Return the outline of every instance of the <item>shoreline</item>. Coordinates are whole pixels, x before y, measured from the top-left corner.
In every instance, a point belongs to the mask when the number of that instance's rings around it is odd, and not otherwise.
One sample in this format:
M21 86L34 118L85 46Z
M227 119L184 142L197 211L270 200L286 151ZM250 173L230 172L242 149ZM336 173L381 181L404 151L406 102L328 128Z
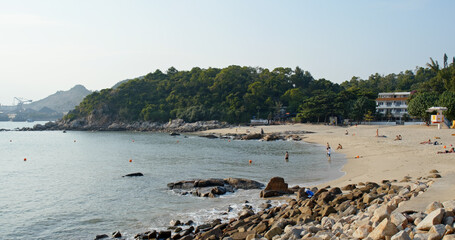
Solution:
M246 205L236 218L232 218L227 222L215 221L200 225L190 231L182 233L167 231L168 236L177 239L233 239L237 240L262 239L396 239L455 239L455 226L454 222L455 210L455 168L453 161L455 154L437 154L437 152L451 147L455 141L453 129L440 129L423 126L374 126L338 127L314 125L297 124L277 126L245 127L212 130L195 133L220 135L249 133L284 134L299 130L311 130L311 134L302 136L305 142L324 146L327 142L333 147L340 143L344 148L336 152L345 154L347 162L342 169L346 174L339 178L313 186L314 196L306 194L306 190L300 189L294 194L280 197L288 202L274 207L269 204L255 212ZM153 231L137 235L160 239L164 232ZM437 145L420 144L427 139L441 143ZM402 139L394 141L396 135L401 135Z
M455 157L455 153L451 154L436 154L437 151L448 150L451 144L455 146L455 136L450 135L455 133L455 129L438 129L434 126L421 126L417 125L401 126L363 125L345 127L305 124L294 124L290 125L254 126L250 127L246 126L231 128L215 129L198 132L196 134L218 134L222 135L240 133L260 133L261 129L266 133L282 134L289 132L309 131L313 133L301 135L304 142L325 146L328 141L334 152L344 154L347 161L341 170L346 173L342 177L315 185L320 188L329 185L333 187L339 187L354 183L371 181L378 182L385 180L402 180L406 175L413 178L426 177L430 169L437 169L443 177L455 171L455 166L451 160ZM442 199L455 199L455 192L443 192L438 196ZM428 139L442 143L441 145L419 144ZM394 140L396 135L402 135L403 139L398 141ZM344 149L335 150L339 143ZM376 137L377 128L380 137ZM344 134L348 131L348 135Z

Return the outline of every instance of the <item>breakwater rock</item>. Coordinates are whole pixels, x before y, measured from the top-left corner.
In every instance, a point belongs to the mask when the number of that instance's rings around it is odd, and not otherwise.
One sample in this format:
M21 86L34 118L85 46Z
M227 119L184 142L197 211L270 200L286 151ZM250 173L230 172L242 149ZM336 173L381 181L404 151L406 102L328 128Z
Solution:
M72 121L66 120L60 120L56 122L49 122L43 125L39 123L32 128L23 128L19 131L33 131L56 130L70 130L93 131L143 131L166 132L174 133L174 135L180 132L192 132L213 129L229 127L227 123L214 120L212 121L200 121L192 123L187 123L181 119L172 120L166 123L161 123L144 121L140 122L111 122L107 120L100 119L95 121L95 120L90 121L89 119L77 119Z
M213 178L209 179L205 179L185 181L181 181L167 184L168 188L180 194L185 195L189 194L200 197L209 197L213 198L217 196L226 194L228 192L233 192L239 189L260 189L264 187L262 183L252 180L240 178L236 178L216 179Z
M236 240L253 239L269 240L306 239L390 239L394 240L405 239L455 239L454 219L455 215L455 199L444 202L430 202L424 212L410 210L403 212L396 211L397 208L407 201L425 192L432 184L434 180L430 178L421 178L414 180L406 177L406 181L399 182L385 180L380 183L369 182L365 183L350 184L340 188L325 187L317 190L313 197L298 197L288 199L287 203L277 206L272 206L266 202L263 207L254 210L249 206L245 205L243 210L239 212L237 217L223 221L219 219L196 226L190 221L184 224L177 220L171 222L168 230L150 231L136 235L134 239L199 239L203 240L210 239Z

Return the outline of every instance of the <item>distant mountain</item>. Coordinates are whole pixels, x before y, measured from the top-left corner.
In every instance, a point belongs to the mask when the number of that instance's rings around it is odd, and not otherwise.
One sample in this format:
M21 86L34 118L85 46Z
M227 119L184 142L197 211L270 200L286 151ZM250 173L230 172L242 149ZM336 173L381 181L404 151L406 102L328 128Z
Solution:
M65 113L73 109L88 95L93 92L88 90L82 85L77 85L67 91L59 91L43 99L33 102L29 104L25 104L22 106L26 109L31 109L37 111L42 111L44 108L44 111L48 112L53 110L60 113Z

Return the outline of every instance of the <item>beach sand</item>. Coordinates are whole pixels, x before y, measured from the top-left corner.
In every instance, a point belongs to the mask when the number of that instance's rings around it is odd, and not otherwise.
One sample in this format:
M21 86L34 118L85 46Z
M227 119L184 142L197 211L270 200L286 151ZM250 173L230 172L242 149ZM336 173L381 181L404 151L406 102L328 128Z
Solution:
M347 163L342 169L346 174L341 178L322 184L317 187L323 187L327 185L341 187L348 184L371 181L379 183L383 180L395 180L399 181L408 176L415 180L420 177L426 177L430 175L430 170L437 169L443 178L436 179L437 187L432 188L430 194L417 197L408 203L411 207L425 206L432 201L443 201L455 199L455 153L445 154L437 154L438 151L449 150L451 144L455 146L455 129L439 129L435 126L412 125L408 126L392 126L362 125L346 127L305 124L290 124L288 125L279 125L218 129L201 132L201 134L225 134L232 133L243 134L248 132L253 133L260 133L262 127L265 134L304 131L310 131L314 133L303 134L304 141L322 145L330 144L333 152L344 154L347 159ZM439 145L419 144L429 139L442 143ZM402 135L402 140L394 141L396 135ZM344 149L336 150L338 143L342 145ZM380 137L376 137L377 129ZM345 134L347 129L349 135Z

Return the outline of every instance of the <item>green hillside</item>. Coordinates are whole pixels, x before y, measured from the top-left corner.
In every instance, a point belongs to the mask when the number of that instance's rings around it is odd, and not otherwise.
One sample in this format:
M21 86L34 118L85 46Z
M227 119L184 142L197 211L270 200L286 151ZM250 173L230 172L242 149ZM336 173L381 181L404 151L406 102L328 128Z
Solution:
M138 79L128 81L113 89L106 89L90 94L73 110L65 117L65 121L80 118L107 118L111 121L151 121L164 122L170 119L180 118L190 122L215 119L232 123L242 123L247 122L254 117L266 119L281 118L296 114L298 121L309 121L316 122L327 121L329 116L337 116L362 121L369 112L375 113L375 102L378 92L405 91L418 91L412 98L416 98L421 93L432 93L439 96L434 101L446 105L451 104L451 98L455 91L455 63L448 65L446 57L442 68L434 61L425 68L421 67L413 71L409 70L395 74L382 75L375 73L365 80L355 77L338 85L326 79L314 79L310 73L299 68L276 68L272 70L252 67L230 66L222 69L214 68L202 69L197 67L187 71L179 71L172 67L164 73L158 70ZM442 92L449 99L438 99ZM454 111L449 109L449 116L453 117ZM385 116L373 116L378 119Z

